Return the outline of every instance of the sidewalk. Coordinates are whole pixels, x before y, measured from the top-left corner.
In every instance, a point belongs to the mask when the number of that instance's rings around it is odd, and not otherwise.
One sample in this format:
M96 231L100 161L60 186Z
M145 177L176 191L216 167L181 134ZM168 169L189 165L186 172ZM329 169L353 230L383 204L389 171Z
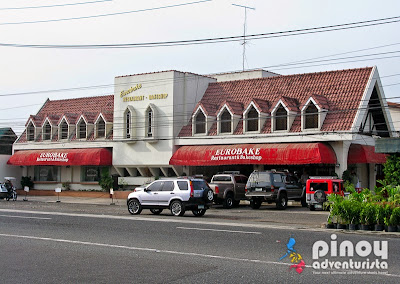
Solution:
M106 192L96 191L63 191L59 194L54 191L50 190L32 190L27 193L22 190L17 190L18 196L18 200L22 200L26 198L28 201L49 202L55 202L59 201L65 203L91 204L96 205L109 205L113 203L117 205L126 205L126 201L127 197L131 191L114 191L113 198L110 198L110 194Z

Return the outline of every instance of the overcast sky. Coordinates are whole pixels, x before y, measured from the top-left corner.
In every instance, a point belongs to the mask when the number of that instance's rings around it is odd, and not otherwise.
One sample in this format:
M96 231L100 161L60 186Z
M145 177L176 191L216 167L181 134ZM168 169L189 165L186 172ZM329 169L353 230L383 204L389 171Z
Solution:
M277 1L263 0L216 0L204 2L200 0L149 0L145 1L123 0L104 1L98 0L1 0L0 5L0 44L39 45L80 45L136 43L189 40L236 36L243 35L244 9L231 4L245 5L256 9L247 11L247 35L320 27L400 16L400 1L396 0L281 0ZM1 75L0 80L0 127L13 127L16 133L21 133L30 114L36 114L48 97L49 100L113 94L113 81L115 76L167 70L176 70L204 74L242 70L242 46L239 41L197 45L119 49L45 49L0 46ZM400 28L400 22L365 27L312 34L250 40L246 46L245 69L263 68L281 74L294 74L372 66L377 65L381 77L385 94L389 101L400 102ZM69 91L47 92L41 91L77 88L101 85L109 85L108 87ZM304 65L274 66L313 58L318 61ZM334 58L346 58L332 61L320 61ZM106 14L117 14L108 16L92 17ZM358 56L376 54L369 57ZM74 20L61 19L81 18ZM326 56L341 54L334 57Z

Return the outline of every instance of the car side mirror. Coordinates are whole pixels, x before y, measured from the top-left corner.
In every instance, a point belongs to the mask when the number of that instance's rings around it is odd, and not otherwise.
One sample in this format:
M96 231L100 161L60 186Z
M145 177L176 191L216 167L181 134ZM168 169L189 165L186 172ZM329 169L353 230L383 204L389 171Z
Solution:
M147 188L145 188L144 191L146 192L150 192L151 190Z

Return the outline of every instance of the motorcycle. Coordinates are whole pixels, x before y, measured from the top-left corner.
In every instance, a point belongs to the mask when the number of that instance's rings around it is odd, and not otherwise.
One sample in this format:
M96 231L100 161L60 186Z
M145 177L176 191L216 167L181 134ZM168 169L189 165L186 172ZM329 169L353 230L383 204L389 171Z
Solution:
M14 201L16 201L17 197L17 193L15 188L12 183L11 180L15 180L15 178L11 177L5 177L4 180L5 180L3 184L2 182L0 185L0 199L4 199L5 198L8 202L11 198Z

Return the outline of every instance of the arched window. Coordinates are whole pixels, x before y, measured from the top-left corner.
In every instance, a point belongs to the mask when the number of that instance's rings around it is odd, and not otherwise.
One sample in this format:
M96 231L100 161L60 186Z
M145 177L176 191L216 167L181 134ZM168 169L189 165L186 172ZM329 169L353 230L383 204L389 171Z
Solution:
M226 108L221 115L220 118L220 133L230 133L232 128L232 117L230 113Z
M35 128L32 122L31 121L28 125L27 130L27 140L30 141L34 141L35 135Z
M131 113L128 109L125 113L125 137L127 138L131 138L131 122L132 124L131 117Z
M97 132L96 137L99 138L105 138L105 122L101 116L98 120L97 125Z
M305 128L307 129L318 128L318 110L316 106L311 102L305 111Z
M257 111L254 107L251 107L251 108L247 114L246 120L247 126L247 131L258 131L259 129L259 115Z
M198 134L204 134L206 131L206 118L203 112L199 110L195 118L195 133Z
M63 120L60 125L60 138L63 139L68 139L68 125L66 121L64 120Z
M43 129L43 140L50 140L51 138L51 126L49 122L47 121L44 126Z
M276 111L275 116L275 130L287 130L287 112L285 108L284 108L281 104Z
M87 128L86 123L82 118L80 122L78 125L78 139L86 139Z
M154 114L152 109L150 107L147 109L146 116L146 131L145 136L148 137L153 137L154 118Z

